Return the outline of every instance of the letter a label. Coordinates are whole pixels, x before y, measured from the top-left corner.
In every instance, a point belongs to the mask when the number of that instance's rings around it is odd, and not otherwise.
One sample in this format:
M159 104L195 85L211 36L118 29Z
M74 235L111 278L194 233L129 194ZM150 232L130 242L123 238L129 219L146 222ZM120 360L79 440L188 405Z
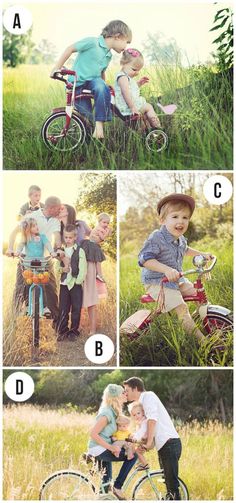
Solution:
M3 23L6 30L11 33L15 35L19 35L24 34L31 28L32 24L32 15L29 9L24 7L15 5L5 9L3 16Z

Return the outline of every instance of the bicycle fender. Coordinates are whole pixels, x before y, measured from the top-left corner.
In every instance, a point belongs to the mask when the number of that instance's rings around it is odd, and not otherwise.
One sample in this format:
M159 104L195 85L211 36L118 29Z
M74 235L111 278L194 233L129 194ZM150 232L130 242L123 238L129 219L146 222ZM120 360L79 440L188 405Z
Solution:
M231 312L230 310L222 306L216 305L212 305L208 304L210 305L204 305L200 306L199 311L199 312L201 319L204 319L208 314L215 313L219 315L226 316L230 314Z

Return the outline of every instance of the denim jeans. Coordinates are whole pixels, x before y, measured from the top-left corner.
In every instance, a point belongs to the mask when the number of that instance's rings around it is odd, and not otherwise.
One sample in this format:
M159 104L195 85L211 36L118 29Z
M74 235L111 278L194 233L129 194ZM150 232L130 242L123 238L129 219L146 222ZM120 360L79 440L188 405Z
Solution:
M112 452L108 450L106 450L96 457L96 461L98 461L99 470L104 470L104 474L102 480L103 484L107 483L112 480L112 462L119 462L124 461L121 468L119 473L115 481L114 480L114 485L117 489L121 489L131 469L136 462L137 458L137 454L134 454L134 458L130 460L127 459L124 448L122 448L119 457L114 456ZM105 491L108 492L108 486L106 486Z
M178 462L181 455L182 445L181 447L181 442L179 438L174 438L168 440L164 445L158 452L159 462L161 467L164 471L165 483L166 483L167 491L173 494L174 499L180 499L179 496L178 468Z
M83 85L76 87L76 95L80 93L85 89L87 89L91 91L94 97L95 113L95 121L99 121L103 122L107 121L111 121L112 117L111 112L111 97L109 87L105 83L105 81L101 78L96 78L89 81L86 81ZM81 114L86 116L89 120L93 121L93 116L91 99L87 97L83 98L77 99L75 104L76 108Z

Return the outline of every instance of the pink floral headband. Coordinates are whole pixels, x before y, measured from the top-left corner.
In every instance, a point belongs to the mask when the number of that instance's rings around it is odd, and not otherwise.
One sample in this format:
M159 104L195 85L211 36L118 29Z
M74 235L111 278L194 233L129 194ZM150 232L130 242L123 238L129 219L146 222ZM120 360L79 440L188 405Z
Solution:
M137 50L130 48L129 48L125 51L129 53L128 54L132 55L133 57L137 57L141 56L141 53Z

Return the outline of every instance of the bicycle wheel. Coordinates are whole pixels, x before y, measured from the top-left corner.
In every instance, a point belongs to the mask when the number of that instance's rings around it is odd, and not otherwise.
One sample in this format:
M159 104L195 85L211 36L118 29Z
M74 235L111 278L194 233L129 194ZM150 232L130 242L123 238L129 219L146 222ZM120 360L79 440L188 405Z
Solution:
M151 151L156 152L160 152L166 148L168 143L168 138L165 132L161 130L155 129L148 133L145 139L145 143L147 148Z
M151 472L147 475L144 475L138 482L133 489L132 500L165 500L165 496L167 492L167 490L164 479L163 470L158 470L160 471ZM188 500L189 498L188 490L184 482L179 478L179 488L181 500Z
M59 501L76 500L91 500L95 499L95 486L89 481L87 477L78 472L65 470L63 471L59 471L54 473L46 479L43 483L41 487L39 496L39 500L55 500Z
M215 332L222 335L222 339L224 339L227 335L228 334L233 332L233 316L231 313L226 315L215 312L211 311L213 312L208 313L204 320L203 321L204 327L207 333L210 334L214 334Z
M46 120L42 127L41 135L46 146L53 150L62 151L60 152L73 151L84 144L86 135L86 131L85 126L81 119L74 114L72 115L69 127L66 133L62 133L66 122L66 115L65 111L61 111L53 114Z
M35 347L39 347L39 296L40 292L39 288L36 284L33 288L32 293L32 321L33 341L33 346Z

